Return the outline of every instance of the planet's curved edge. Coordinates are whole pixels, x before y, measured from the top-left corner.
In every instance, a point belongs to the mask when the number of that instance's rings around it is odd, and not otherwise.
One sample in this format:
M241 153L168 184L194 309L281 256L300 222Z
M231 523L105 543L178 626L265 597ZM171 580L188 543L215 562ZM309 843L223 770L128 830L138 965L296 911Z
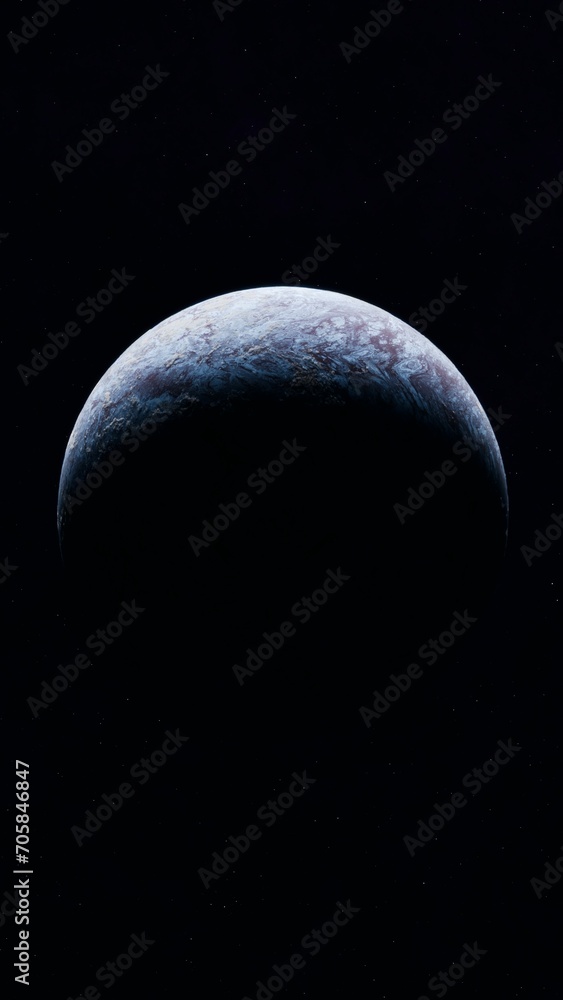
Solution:
M239 379L244 380L243 355L253 354L253 360L274 343L286 351L281 361L287 381L308 367L312 376L320 372L307 338L316 332L315 349L338 343L340 351L348 346L359 326L365 339L355 338L356 361L363 351L364 372L353 371L349 356L341 353L332 375L344 391L365 392L376 385L380 394L396 395L398 385L409 405L418 405L424 415L424 389L414 383L421 372L428 376L428 361L433 362L432 376L437 379L455 418L466 423L475 439L484 446L491 472L501 469L504 489L501 501L506 513L508 538L508 495L503 460L489 418L471 386L444 352L403 320L380 307L341 292L292 286L261 286L224 293L193 304L169 316L142 334L113 362L89 394L73 428L65 452L59 485L57 520L60 540L62 503L68 483L78 463L77 455L92 451L115 419L117 429L169 412L214 395L209 360L213 353L225 382L236 383L237 373L233 366L233 344L236 339L241 350ZM155 390L168 387L145 401L135 395L129 380L142 372L143 383L155 378ZM437 396L444 425L449 419L441 397ZM249 310L253 312L253 328L243 321ZM92 462L101 456L92 453Z

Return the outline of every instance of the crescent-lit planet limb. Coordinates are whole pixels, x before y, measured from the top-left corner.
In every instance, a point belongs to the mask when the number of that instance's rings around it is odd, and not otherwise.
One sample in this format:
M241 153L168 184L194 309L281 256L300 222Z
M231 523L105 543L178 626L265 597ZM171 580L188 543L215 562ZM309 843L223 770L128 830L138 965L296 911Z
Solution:
M507 486L501 455L488 416L465 378L439 349L405 322L374 305L340 293L304 287L278 286L239 290L192 305L147 331L116 360L89 394L68 442L59 485L58 529L65 562L76 585L121 596L132 588L151 593L162 606L181 597L186 622L243 631L278 618L329 569L343 568L351 581L335 615L355 636L388 626L414 632L469 606L477 609L489 600L505 553L508 517Z

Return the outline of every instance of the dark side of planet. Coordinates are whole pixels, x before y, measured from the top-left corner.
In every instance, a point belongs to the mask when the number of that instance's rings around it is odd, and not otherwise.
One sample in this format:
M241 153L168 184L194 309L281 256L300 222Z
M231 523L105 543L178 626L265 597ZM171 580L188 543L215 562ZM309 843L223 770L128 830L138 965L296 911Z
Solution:
M484 409L463 376L440 350L405 322L374 305L340 293L303 287L259 287L220 295L175 314L141 336L107 370L87 399L69 439L60 480L57 527L71 594L93 620L134 597L147 607L161 643L187 636L193 648L208 650L206 669L212 677L219 663L232 662L288 621L305 620L303 599L317 593L306 624L287 642L286 668L310 684L319 683L330 661L345 664L346 683L359 688L372 681L375 650L381 650L389 671L434 631L446 628L456 613L487 614L506 548L508 515L506 478L496 438Z

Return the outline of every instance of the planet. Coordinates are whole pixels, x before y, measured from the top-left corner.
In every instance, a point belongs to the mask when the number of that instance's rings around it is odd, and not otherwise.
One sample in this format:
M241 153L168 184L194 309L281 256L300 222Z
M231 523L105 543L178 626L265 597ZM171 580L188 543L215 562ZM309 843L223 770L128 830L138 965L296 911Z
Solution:
M302 667L312 678L319 669L317 651L346 658L347 672L362 671L367 649L383 648L387 662L434 629L446 628L455 613L479 614L489 606L506 549L508 516L507 486L501 455L491 424L477 396L452 362L422 334L378 306L341 293L313 288L276 286L235 291L192 305L148 330L111 365L87 398L68 441L60 481L57 516L61 549L73 595L89 606L119 606L119 601L140 595L168 630L182 630L223 652L251 646L253 639L295 619L294 606L316 592L309 636L302 648ZM342 581L322 606L321 590L333 579Z

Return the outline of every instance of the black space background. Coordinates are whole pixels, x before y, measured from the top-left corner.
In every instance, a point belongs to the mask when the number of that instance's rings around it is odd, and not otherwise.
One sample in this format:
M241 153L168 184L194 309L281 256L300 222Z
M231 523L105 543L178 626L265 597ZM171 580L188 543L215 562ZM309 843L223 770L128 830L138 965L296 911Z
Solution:
M161 997L196 994L239 1000L300 948L301 937L331 917L338 899L361 908L359 914L283 990L288 997L414 998L426 995L428 979L458 959L467 940L488 952L457 988L467 996L559 998L563 883L536 898L529 881L563 853L561 790L560 576L562 541L527 567L520 551L563 505L560 468L563 366L554 346L561 337L562 197L518 236L509 216L563 169L561 133L563 26L552 32L540 4L412 3L348 65L338 46L369 20L369 5L245 1L221 22L211 2L140 4L72 1L16 55L6 39L2 59L3 187L0 256L3 319L0 337L4 453L0 555L19 567L1 587L4 688L1 707L4 865L0 893L11 887L15 757L31 764L32 879L32 996L77 997L142 930L156 942L113 987L115 995ZM343 685L341 717L316 721L308 740L285 718L286 741L277 752L263 742L277 711L274 688L265 705L256 692L257 728L237 739L237 687L230 712L158 692L159 662L144 677L143 713L135 712L138 639L127 634L46 711L33 719L26 700L84 647L85 634L71 615L55 532L58 479L69 434L90 391L114 360L147 329L190 304L236 289L275 284L328 234L341 245L309 283L365 299L405 320L457 276L469 288L426 332L470 382L483 405L512 415L498 432L511 502L507 559L487 616L383 718L367 730ZM196 870L255 819L256 809L306 767L317 783L230 871L205 891ZM127 777L132 763L162 746L165 730L179 728L191 741L80 849L69 830ZM510 738L523 749L429 845L410 858L401 839L461 787L461 778ZM136 281L26 387L15 369L73 317L78 303L107 285L112 268L126 268ZM200 186L283 106L298 118L188 227L177 209ZM474 92L480 73L503 84L393 195L382 175L440 124L445 109ZM171 74L62 184L50 166L108 113L112 100L141 83L148 64ZM365 704L393 669L393 638L375 618ZM214 643L194 649L187 624L184 648L162 650L184 677L211 669ZM10 916L1 926L2 980L10 989L16 929ZM37 9L32 2L2 6L3 38ZM320 665L320 676L330 670L345 681L346 664Z

